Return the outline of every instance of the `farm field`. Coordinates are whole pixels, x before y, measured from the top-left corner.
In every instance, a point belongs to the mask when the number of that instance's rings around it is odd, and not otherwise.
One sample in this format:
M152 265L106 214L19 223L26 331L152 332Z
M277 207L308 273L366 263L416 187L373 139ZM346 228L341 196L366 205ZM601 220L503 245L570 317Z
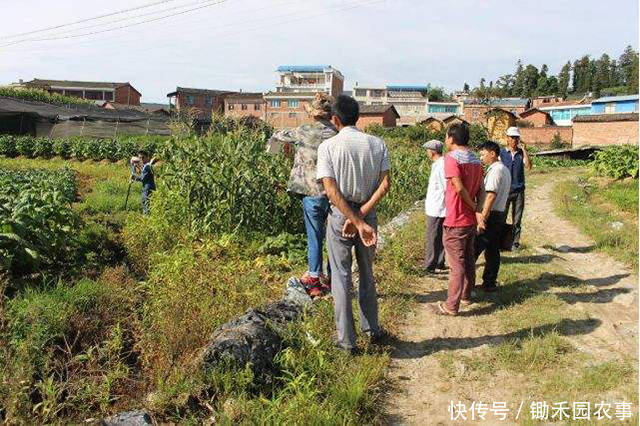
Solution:
M39 422L78 422L145 407L158 421L263 424L303 423L324 424L373 424L385 422L384 404L389 364L393 364L394 342L386 347L373 346L362 336L358 337L365 354L351 359L332 346L333 317L331 300L318 301L310 314L284 331L284 345L274 362L275 374L266 381L250 369L219 368L212 370L197 369L195 361L215 328L249 309L280 298L287 277L304 273L306 249L299 200L284 192L291 165L289 158L267 155L263 149L268 135L254 129L236 128L199 137L186 133L155 144L158 189L153 195L151 216L141 215L139 184L134 184L125 210L129 173L126 161L102 159L0 157L0 181L12 188L4 203L1 252L5 261L1 287L4 296L0 310L0 358L9 361L0 367L0 419L12 424L35 419ZM381 250L375 272L379 287L381 321L392 335L400 335L407 313L418 306L407 290L424 278L420 266L424 224L418 215ZM388 136L395 186L378 210L383 223L423 197L430 168L420 144L428 134ZM614 184L610 198L628 210L628 196ZM536 177L554 176L554 168L574 165L566 162L548 163Z

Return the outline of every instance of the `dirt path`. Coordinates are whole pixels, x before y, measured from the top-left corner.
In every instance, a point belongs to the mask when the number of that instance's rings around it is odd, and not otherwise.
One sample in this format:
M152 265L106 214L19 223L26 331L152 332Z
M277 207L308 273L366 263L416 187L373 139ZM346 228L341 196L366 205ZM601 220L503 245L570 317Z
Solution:
M561 321L560 334L566 336L578 350L601 359L638 358L638 278L635 272L606 255L593 252L593 242L553 211L551 194L557 181L568 177L560 172L548 175L532 175L529 180L523 227L523 242L527 248L526 252L506 255L503 263L527 263L532 269L544 264L545 268L557 268L553 278L573 282L572 286L556 286L551 283L545 291L556 295L567 304L567 317ZM403 331L394 346L389 377L392 386L387 401L387 424L452 424L447 409L450 401L468 400L503 401L510 395L509 384L513 379L500 372L481 382L462 384L442 377L442 369L438 354L450 353L472 355L490 345L498 344L517 335L513 333L487 332L482 323L495 310L491 306L477 307L473 305L454 318L435 316L431 310L432 302L444 300L446 293L446 275L437 278L425 277L412 288L419 307L408 317ZM451 368L464 370L464 365L456 364Z

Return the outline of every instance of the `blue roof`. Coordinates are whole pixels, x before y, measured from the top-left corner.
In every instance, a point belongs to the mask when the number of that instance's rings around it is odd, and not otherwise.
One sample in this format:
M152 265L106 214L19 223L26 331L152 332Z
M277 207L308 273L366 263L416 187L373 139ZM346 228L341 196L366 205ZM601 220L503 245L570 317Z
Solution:
M616 102L629 101L638 101L639 99L639 95L626 95L624 96L609 96L600 98L592 101L592 104L595 103Z
M386 88L387 90L396 91L427 91L430 89L430 85L387 85Z
M277 71L280 72L322 72L326 69L331 67L328 65L286 65L282 66L278 66Z

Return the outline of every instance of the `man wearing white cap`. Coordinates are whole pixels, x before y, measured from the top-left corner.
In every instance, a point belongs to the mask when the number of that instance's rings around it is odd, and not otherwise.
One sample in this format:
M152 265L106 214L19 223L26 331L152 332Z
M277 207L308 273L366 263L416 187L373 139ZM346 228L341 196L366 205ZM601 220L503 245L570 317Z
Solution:
M428 156L432 162L429 180L425 202L425 210L427 218L426 250L425 261L425 268L427 272L434 273L436 269L445 269L445 261L443 241L443 224L446 212L445 203L445 198L446 180L444 170L443 143L434 139L424 144L423 147L427 149Z
M503 164L509 169L511 176L511 186L505 213L506 216L511 207L513 234L512 251L518 250L521 231L521 224L525 201L525 170L530 171L532 166L527 149L526 144L520 141L520 133L518 127L509 127L506 132L507 138L507 147L501 150L500 157Z

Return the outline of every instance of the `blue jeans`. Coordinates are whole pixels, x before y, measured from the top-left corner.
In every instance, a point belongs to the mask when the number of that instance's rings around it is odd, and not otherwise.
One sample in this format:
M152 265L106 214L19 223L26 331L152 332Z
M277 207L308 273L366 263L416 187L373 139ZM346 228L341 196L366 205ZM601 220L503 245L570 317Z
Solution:
M322 272L322 255L323 243L325 236L325 224L329 210L329 199L325 196L305 196L302 200L305 226L307 235L308 261L308 266L309 276L314 277L319 277Z

